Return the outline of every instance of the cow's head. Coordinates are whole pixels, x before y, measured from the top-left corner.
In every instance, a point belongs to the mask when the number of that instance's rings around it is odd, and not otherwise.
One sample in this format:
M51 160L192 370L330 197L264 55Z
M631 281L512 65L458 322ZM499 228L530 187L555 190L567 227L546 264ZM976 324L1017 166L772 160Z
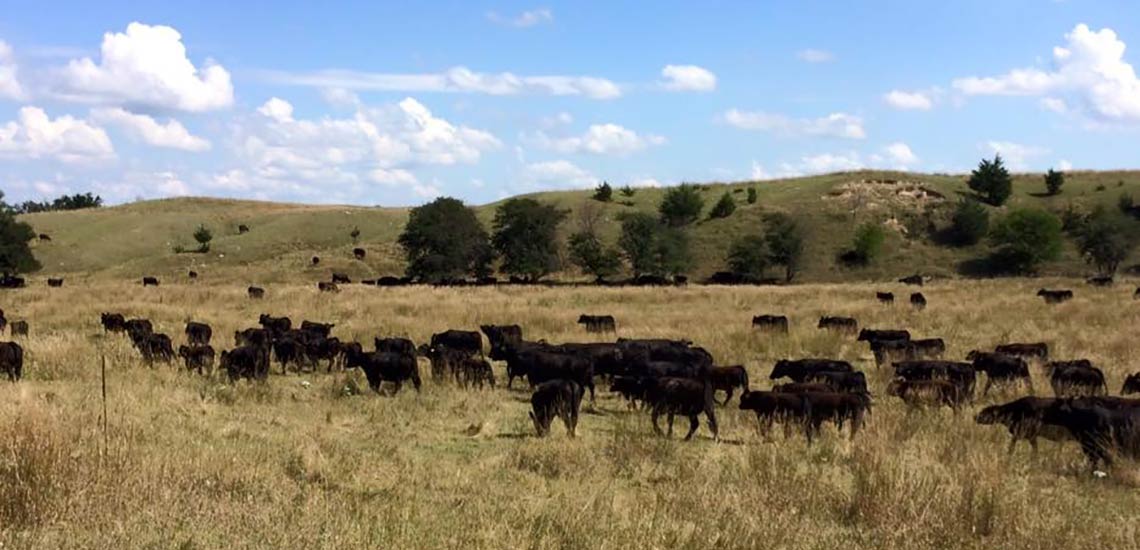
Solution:
M1123 385L1121 392L1122 395L1129 395L1135 393L1140 393L1140 373L1134 373L1127 377Z

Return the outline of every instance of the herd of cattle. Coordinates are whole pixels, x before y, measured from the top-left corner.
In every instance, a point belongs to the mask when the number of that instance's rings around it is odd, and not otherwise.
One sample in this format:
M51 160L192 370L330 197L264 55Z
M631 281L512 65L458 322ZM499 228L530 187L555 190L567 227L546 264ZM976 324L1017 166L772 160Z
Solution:
M229 380L266 381L275 362L283 375L289 371L360 369L374 392L397 393L406 382L421 390L418 357L426 358L434 381L450 380L464 387L496 386L491 360L504 362L508 389L521 377L533 390L530 415L539 436L548 434L553 420L560 417L571 437L575 434L580 406L587 390L592 404L597 379L605 382L633 408L650 410L654 431L660 435L659 416L666 416L670 437L675 415L689 418L688 440L694 435L703 414L714 438L718 438L717 407L727 405L739 389L739 409L754 411L765 435L777 421L788 431L798 425L810 443L827 421L855 436L874 403L865 375L845 360L818 358L776 360L768 378L776 385L769 390L753 390L745 367L718 365L708 351L686 340L618 338L615 342L568 343L558 344L525 340L519 325L484 325L477 331L449 330L435 334L420 347L407 338L375 338L371 351L358 342L344 342L332 335L334 324L304 320L296 327L290 318L260 314L257 326L234 332L232 347L216 355L211 325L191 321L184 326L185 343L174 350L172 337L156 331L148 319L129 319L118 313L102 313L100 321L105 332L125 334L147 364L181 359L188 370L210 376L216 364ZM1087 359L1055 360L1046 343L1005 343L991 351L971 350L963 361L946 360L946 343L941 338L914 338L907 329L862 329L855 318L823 316L816 327L868 344L877 366L894 369L885 393L911 406L948 406L956 411L973 401L979 377L985 377L984 396L995 386L1031 394L1005 404L986 407L975 416L978 424L1003 424L1011 433L1010 453L1022 438L1036 450L1037 437L1076 440L1094 467L1118 454L1140 457L1140 399L1110 396L1103 372ZM17 342L0 342L0 371L16 382L23 372L23 349ZM789 318L781 315L753 316L752 328L775 337L788 332ZM589 332L615 332L616 322L611 315L582 315L578 321ZM1049 381L1054 397L1034 397L1030 365L1038 365ZM9 326L13 336L28 334L26 321L8 322L0 310L0 330ZM1071 290L1039 290L1048 304L1072 298ZM1127 376L1120 394L1140 393L1140 372ZM920 308L927 304L921 293L913 293L910 304ZM881 302L894 302L890 293L877 293ZM489 342L489 352L484 356L483 335ZM263 294L250 288L251 298Z

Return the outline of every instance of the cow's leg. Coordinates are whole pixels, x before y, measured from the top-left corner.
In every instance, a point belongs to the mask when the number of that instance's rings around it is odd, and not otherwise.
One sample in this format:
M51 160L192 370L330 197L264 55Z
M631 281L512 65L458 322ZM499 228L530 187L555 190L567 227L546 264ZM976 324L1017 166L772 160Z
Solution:
M687 441L691 440L693 435L699 426L699 420L697 414L688 415L690 422L690 427L688 432L684 439Z
M983 390L983 396L989 395L988 394L988 393L993 383L993 381L992 377L987 376L987 381L985 386Z
M671 410L667 413L668 431L668 437L671 438L672 436L674 423L674 419L675 413Z
M731 401L734 394L734 387L730 386L727 390L727 394L724 402L723 405L726 405Z
M719 431L716 419L715 412L711 407L706 407L705 413L710 429L713 434L714 441L719 441ZM696 421L697 415L692 418Z
M663 435L659 425L658 420L660 413L660 407L654 406L652 410L652 422L655 433L659 436Z

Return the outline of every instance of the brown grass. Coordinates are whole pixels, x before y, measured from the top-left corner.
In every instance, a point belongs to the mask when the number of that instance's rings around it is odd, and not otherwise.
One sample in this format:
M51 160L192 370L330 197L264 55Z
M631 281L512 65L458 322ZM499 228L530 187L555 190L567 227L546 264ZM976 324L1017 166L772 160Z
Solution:
M979 400L969 411L909 410L882 393L888 378L861 344L814 329L820 314L856 316L864 326L909 328L919 336L943 336L951 358L1004 341L1046 340L1060 357L1087 357L1105 368L1112 391L1118 390L1140 349L1134 330L1140 318L1129 287L1093 289L1072 281L943 282L922 289L931 304L923 313L877 305L870 285L810 285L782 288L599 289L481 288L455 289L350 287L335 297L297 286L270 287L266 301L250 302L242 288L200 285L147 289L116 283L8 292L2 296L8 317L30 320L25 381L0 385L0 548L695 548L1133 548L1139 546L1140 475L1133 464L1122 463L1105 479L1092 478L1076 445L1044 442L1035 458L1024 444L1008 457L1004 430L974 424L973 411L1008 395ZM533 438L525 390L465 391L428 382L420 396L409 390L391 399L370 393L357 373L275 375L264 385L207 380L166 367L145 368L122 337L102 337L97 314L106 309L148 317L179 342L185 320L208 321L215 328L215 345L228 344L233 330L252 325L260 312L336 322L335 335L369 342L373 335L407 335L418 342L444 328L472 328L481 323L520 322L529 338L568 341L590 340L574 322L579 313L613 313L622 337L686 337L708 348L721 364L744 363L756 389L768 387L771 362L782 357L829 356L852 360L869 373L878 400L864 432L854 442L830 429L810 448L800 437L759 436L754 418L731 407L720 411L722 443L712 442L704 425L692 443L653 437L647 418L606 393L580 421L578 440L569 440L558 422L548 440ZM751 314L789 314L793 325L788 337L761 336L748 329ZM100 430L99 354L108 357L109 429L107 448ZM1036 287L1077 287L1076 300L1049 308L1032 295ZM1045 379L1035 370L1037 391L1046 392Z

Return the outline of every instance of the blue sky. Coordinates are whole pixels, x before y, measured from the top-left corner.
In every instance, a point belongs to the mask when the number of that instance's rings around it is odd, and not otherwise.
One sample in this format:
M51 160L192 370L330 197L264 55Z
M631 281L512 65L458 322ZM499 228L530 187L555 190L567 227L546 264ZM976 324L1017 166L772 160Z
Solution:
M180 195L204 195L306 202L411 205L445 194L480 203L523 192L592 186L602 179L618 185L667 185L685 181L765 179L865 167L945 172L966 172L982 157L1000 151L1015 170L1137 168L1140 139L1140 53L1140 9L1128 2L1005 0L937 2L655 2L480 3L476 2L198 2L194 4L118 2L4 2L0 12L0 183L10 202L92 190L112 202Z

